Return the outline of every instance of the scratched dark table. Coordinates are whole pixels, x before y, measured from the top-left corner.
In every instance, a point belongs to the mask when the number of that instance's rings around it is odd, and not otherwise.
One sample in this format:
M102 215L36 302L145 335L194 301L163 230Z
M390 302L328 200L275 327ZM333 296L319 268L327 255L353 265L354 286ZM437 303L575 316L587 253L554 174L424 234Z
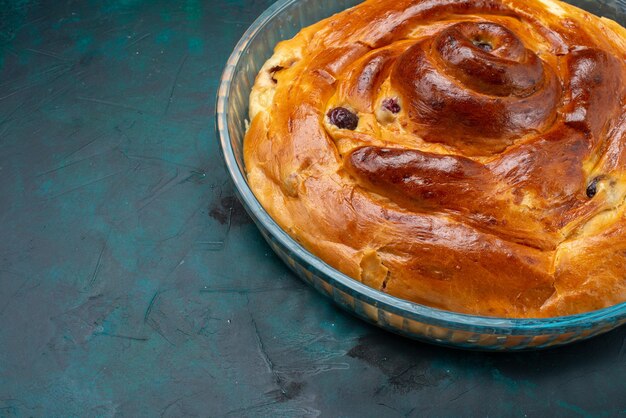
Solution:
M589 341L550 351L515 354L494 354L456 351L402 339L352 318L300 282L269 249L235 197L221 160L214 131L214 100L221 70L238 37L272 0L156 1L145 0L61 1L0 0L0 416L359 416L546 416L613 416L626 414L626 327Z

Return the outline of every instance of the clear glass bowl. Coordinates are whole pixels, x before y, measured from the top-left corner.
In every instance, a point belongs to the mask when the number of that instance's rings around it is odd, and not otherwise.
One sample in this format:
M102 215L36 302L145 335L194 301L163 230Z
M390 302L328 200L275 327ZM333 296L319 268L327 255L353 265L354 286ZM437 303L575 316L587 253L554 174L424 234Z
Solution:
M293 37L300 29L361 2L358 0L280 0L264 12L245 33L229 58L222 76L217 99L216 125L226 166L235 184L240 200L273 250L300 278L353 314L384 329L412 338L432 343L468 349L491 350L519 350L552 347L588 338L608 331L626 322L626 303L600 310L577 315L542 319L513 319L475 316L441 310L399 299L369 287L337 271L309 252L283 231L258 202L247 183L243 160L243 144L250 92L256 75L265 61L272 55L274 46L281 40ZM572 3L596 13L601 13L624 24L626 5L623 0L580 0Z

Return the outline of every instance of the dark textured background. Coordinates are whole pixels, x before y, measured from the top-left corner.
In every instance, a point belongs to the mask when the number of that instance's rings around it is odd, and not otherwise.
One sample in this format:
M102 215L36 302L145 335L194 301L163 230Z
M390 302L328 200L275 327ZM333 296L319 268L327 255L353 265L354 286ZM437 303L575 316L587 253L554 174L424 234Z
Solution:
M547 416L604 416L626 415L626 327L586 342L556 350L512 355L462 352L421 344L388 334L348 316L297 280L270 251L236 199L220 158L214 131L214 97L224 62L242 32L272 0L156 1L144 0L72 1L0 1L0 417L9 416L413 416ZM611 12L599 3L588 2L598 13Z

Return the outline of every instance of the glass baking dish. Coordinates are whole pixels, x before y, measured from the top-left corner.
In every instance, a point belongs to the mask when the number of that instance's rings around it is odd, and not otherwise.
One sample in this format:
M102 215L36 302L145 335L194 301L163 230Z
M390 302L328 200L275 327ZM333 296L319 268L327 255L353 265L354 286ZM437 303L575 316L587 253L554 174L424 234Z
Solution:
M513 319L475 316L441 310L402 300L369 287L337 271L306 250L279 227L258 202L247 183L243 160L243 142L248 111L249 95L256 76L265 61L272 55L274 47L279 41L293 37L300 29L361 2L357 0L280 0L267 9L246 31L229 58L222 76L217 98L216 125L224 160L242 203L273 250L300 278L352 314L389 331L422 341L461 348L484 350L520 350L553 347L588 338L608 331L626 323L626 303L600 310L577 315L539 319ZM611 18L624 25L626 18L626 3L622 0L588 1L581 0L570 2L595 13Z

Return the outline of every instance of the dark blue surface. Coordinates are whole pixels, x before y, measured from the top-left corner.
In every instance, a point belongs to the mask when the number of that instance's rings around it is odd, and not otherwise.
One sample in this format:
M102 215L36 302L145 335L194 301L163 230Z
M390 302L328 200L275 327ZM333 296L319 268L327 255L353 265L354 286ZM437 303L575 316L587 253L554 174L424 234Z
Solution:
M241 33L271 1L80 1L45 2L0 0L0 416L442 416L477 415L544 416L548 408L554 416L611 416L626 414L626 329L620 329L587 342L555 350L521 354L484 354L449 350L402 339L369 326L344 313L298 281L272 253L235 198L220 158L214 131L214 100L221 68Z

